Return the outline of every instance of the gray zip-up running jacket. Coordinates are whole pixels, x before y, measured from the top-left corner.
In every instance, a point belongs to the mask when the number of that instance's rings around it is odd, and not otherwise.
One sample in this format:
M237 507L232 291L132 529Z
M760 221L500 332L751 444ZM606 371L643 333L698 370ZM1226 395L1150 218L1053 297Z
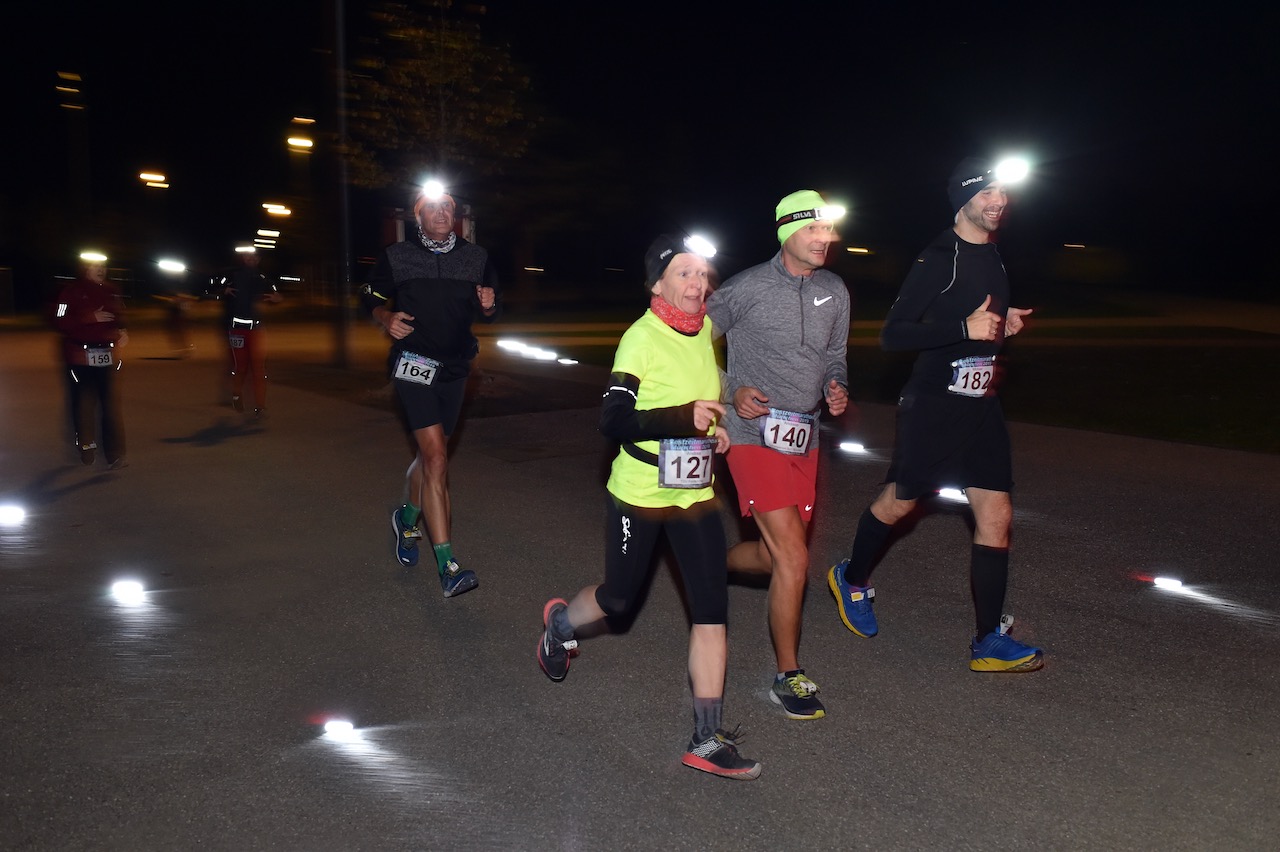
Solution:
M818 269L810 276L792 276L784 267L780 250L769 262L752 267L730 278L708 298L707 309L716 336L727 335L728 348L724 394L728 409L724 422L734 443L762 445L759 420L745 421L738 417L731 404L734 392L742 386L758 387L769 399L768 406L798 412L816 412L824 399L823 390L831 379L848 388L846 355L850 314L849 292L841 278L828 270Z

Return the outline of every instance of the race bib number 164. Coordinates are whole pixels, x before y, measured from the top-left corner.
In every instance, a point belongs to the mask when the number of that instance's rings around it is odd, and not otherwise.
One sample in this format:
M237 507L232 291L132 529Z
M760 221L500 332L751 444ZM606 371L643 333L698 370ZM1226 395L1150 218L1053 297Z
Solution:
M396 379L426 385L432 384L441 365L440 362L412 352L404 351L397 362L394 375Z

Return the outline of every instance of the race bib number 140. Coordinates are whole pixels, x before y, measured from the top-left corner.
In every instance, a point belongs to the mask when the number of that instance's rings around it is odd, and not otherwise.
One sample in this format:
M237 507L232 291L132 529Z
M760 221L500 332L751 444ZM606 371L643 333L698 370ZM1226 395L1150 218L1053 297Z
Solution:
M770 408L769 413L764 419L762 426L763 445L782 453L792 455L807 455L815 432L816 420L815 415Z

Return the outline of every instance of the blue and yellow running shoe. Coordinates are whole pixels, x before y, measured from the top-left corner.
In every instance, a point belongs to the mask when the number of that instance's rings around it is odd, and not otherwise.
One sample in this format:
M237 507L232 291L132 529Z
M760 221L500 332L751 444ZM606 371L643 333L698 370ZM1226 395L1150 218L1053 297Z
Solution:
M1021 673L1034 671L1043 667L1043 655L1041 649L1025 645L1013 639L1009 634L1013 621L1012 616L1004 615L997 630L988 634L980 640L975 637L971 644L972 657L969 668L976 672Z
M878 624L873 610L874 588L853 586L845 580L844 572L849 560L845 560L831 567L828 573L828 585L838 604L838 608L841 619L847 628L863 638L870 638L878 634Z

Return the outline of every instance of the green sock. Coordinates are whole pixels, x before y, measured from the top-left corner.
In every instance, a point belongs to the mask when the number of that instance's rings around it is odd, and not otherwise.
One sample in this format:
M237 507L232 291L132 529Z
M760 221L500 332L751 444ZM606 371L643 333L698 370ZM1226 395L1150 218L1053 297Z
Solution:
M401 508L400 513L401 522L407 527L415 526L421 515L421 509L417 508L406 502Z
M452 550L450 542L445 542L434 546L434 551L440 573L444 573L448 564L453 558Z

